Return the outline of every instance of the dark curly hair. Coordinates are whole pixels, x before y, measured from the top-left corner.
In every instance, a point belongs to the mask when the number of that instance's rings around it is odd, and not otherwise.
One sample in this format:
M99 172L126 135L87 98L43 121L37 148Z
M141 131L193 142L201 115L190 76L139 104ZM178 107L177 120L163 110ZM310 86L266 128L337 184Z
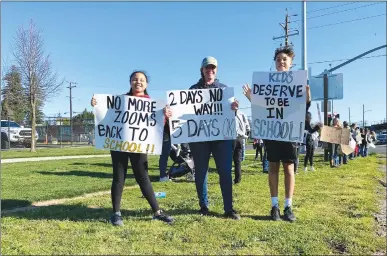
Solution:
M144 75L147 83L149 83L149 77L146 73L145 71L140 70L136 70L132 72L129 79L130 85L131 83L131 82L135 74L139 73ZM130 91L126 94L130 95L133 95L133 92L131 88ZM146 89L144 91L145 96L146 95L148 95L148 93Z
M275 61L278 54L283 53L287 55L291 58L293 59L295 56L295 54L293 48L288 46L284 46L286 47L281 47L276 49L275 52L274 57L274 61Z

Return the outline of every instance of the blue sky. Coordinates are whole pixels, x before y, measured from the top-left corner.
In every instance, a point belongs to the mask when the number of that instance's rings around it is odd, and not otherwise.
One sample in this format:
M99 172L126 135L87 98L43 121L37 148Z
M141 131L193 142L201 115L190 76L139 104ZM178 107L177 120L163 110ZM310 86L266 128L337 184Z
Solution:
M59 76L78 83L73 92L73 111L81 111L85 108L92 109L89 104L92 93L104 93L119 94L127 92L129 87L128 78L131 72L136 69L145 69L152 79L148 89L153 98L166 101L165 90L187 89L199 79L199 69L202 58L208 55L216 57L219 64L218 77L220 81L235 88L235 95L240 100L242 108L249 107L249 102L243 96L241 87L245 81L251 83L253 71L268 71L274 67L272 59L274 51L284 39L274 41L272 37L284 35L279 23L284 21L285 9L288 8L290 14L299 14L293 21L301 20L301 2L113 2L1 2L1 50L3 66L12 64L12 41L18 26L27 25L31 18L43 32L46 52L51 54L54 69L58 72ZM369 112L365 113L365 120L374 121L386 118L386 56L358 60L336 71L344 74L344 99L334 101L334 111L341 113L342 120L348 120L348 107L351 107L351 121L358 121L362 119L362 103ZM308 30L308 63L351 58L368 50L386 43L386 15L379 17ZM314 10L346 4L342 2L313 2L307 4L308 15L307 28L386 13L386 3L383 3L320 17L315 16L327 14L370 4L369 2L361 2L319 11ZM53 116L60 112L69 112L69 91L65 84L60 96L51 99L44 107L44 111L47 116ZM290 38L296 49L295 69L301 68L301 36L294 36ZM341 61L308 65L312 68L312 75L317 75L331 64L333 68ZM302 22L293 22L290 27L301 31ZM317 119L316 106L314 102L311 109L315 120ZM371 56L387 54L385 49L371 54ZM250 109L245 109L246 114L250 116Z

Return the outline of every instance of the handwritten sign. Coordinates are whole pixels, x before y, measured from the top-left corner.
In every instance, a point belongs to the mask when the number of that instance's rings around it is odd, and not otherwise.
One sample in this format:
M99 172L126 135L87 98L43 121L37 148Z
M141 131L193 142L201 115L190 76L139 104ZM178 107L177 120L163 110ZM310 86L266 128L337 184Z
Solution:
M154 101L149 99L122 95L117 95L97 94L93 96L96 98L97 104L94 109L95 117L95 148L134 153L139 153L161 155L164 123L164 116L162 108Z
M170 127L172 144L224 140L232 140L236 138L235 112L230 108L234 97L234 89L228 88L196 89L198 90L176 90L167 92L168 102L171 108L172 116L169 121Z
M278 72L253 72L253 82L251 99L252 117L252 134L254 138L260 138L268 140L296 142L303 142L306 110L306 97L307 71L301 69L300 71Z
M349 145L350 141L350 130L345 128L340 128L325 126L323 126L321 130L321 136L320 140L326 142L328 142L334 144L338 144Z

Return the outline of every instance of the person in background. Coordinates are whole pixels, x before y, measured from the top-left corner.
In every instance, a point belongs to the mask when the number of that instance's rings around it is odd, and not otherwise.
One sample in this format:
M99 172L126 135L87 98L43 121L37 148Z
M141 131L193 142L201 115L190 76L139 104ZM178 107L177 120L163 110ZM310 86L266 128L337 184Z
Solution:
M174 219L163 213L160 209L154 193L154 191L148 175L148 155L141 153L133 153L110 150L113 168L113 179L111 189L111 196L113 209L113 213L110 219L111 223L116 226L120 226L124 225L120 210L121 204L121 200L128 167L128 161L130 160L135 179L140 187L142 193L150 205L154 214L153 219L162 221L170 224L174 222ZM148 77L144 71L134 71L130 76L129 80L130 82L130 91L125 95L143 98L150 98L146 90L148 86L149 81ZM93 95L91 102L91 106L94 107L98 104ZM169 118L171 116L164 110L165 118Z
M253 146L253 147L256 151L255 158L256 161L258 158L258 153L260 156L260 161L263 162L263 153L262 151L263 147L263 143L262 139L254 139Z
M269 162L267 158L267 152L264 141L262 144L263 146L263 150L264 152L262 162L263 173L264 173L268 174L269 170Z
M297 160L297 143L269 140L264 140L265 147L265 151L267 154L267 158L269 162L269 184L272 206L270 214L272 220L277 221L281 219L278 201L278 193L279 173L281 161L284 169L285 183L285 196L284 215L284 219L291 222L295 221L296 219L292 209L292 201L295 185L294 165ZM276 64L276 69L278 72L289 71L295 54L291 47L286 46L286 47L276 49L274 56L274 60ZM311 102L310 86L306 85L306 112L309 109ZM251 87L246 83L243 87L244 94L251 102Z
M359 154L361 157L365 157L365 153L364 152L367 144L365 130L364 128L360 128L360 134L361 138L360 145Z
M235 176L234 180L234 184L237 184L241 182L241 163L243 159L242 155L243 147L243 143L246 138L248 138L247 134L248 132L246 127L250 128L249 123L246 117L242 111L236 109L235 114L237 137L233 142L233 150L234 170Z
M343 152L342 151L343 160L343 164L347 164L348 162L348 156ZM343 128L345 129L349 129L349 125L347 121L344 121L343 124ZM349 137L351 140L352 136L351 133L350 133Z
M360 157L361 155L361 145L362 141L360 128L358 127L356 127L356 147L355 151L356 153L356 157Z
M369 149L371 142L372 144L372 140L371 136L370 131L367 127L365 130L365 137L364 135L365 141L365 145L363 151L364 157L367 157L368 155L368 147Z
M371 133L371 137L372 143L376 144L377 142L377 136L375 132L376 131L372 131Z
M93 136L91 132L89 132L88 137L88 145L93 145Z
M350 134L352 139L356 142L356 123L352 123L350 127ZM349 155L349 159L351 160L355 159L353 158L356 157L356 147L354 151L355 152L353 152ZM357 147L357 142L356 145Z
M310 170L313 171L315 170L313 164L314 150L315 150L313 138L312 134L318 131L323 125L320 123L315 126L312 128L310 123L312 118L312 114L309 112L307 112L305 123L305 130L307 131L306 140L306 152L304 160L304 171L307 171L307 166L308 160L310 165Z
M244 114L244 117L246 121L246 138L241 142L243 142L242 147L242 163L245 159L246 153L246 145L248 138L249 140L251 130L249 121L248 120Z
M338 160L339 153L340 147L339 149L339 144L335 144L329 143L328 144L330 147L330 152L329 150L330 156L330 164L331 168L335 168L339 167ZM333 127L341 128L340 120L337 117L333 119Z

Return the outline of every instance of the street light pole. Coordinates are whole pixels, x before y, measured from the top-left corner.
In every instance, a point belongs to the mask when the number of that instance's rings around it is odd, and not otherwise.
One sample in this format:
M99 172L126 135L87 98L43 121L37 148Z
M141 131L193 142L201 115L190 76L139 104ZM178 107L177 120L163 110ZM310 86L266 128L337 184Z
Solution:
M75 82L69 82L69 87L66 87L70 89L70 131L71 135L70 133L71 140L70 138L71 144L72 147L73 143L73 137L72 139L73 131L72 114L72 88L74 88L77 86L75 85L72 86L72 84L78 84Z
M363 103L363 122L362 120L363 124L363 128L365 128L365 122L364 117L365 115L364 114L367 112L373 111L371 110L364 110L365 108L364 109L364 105Z

